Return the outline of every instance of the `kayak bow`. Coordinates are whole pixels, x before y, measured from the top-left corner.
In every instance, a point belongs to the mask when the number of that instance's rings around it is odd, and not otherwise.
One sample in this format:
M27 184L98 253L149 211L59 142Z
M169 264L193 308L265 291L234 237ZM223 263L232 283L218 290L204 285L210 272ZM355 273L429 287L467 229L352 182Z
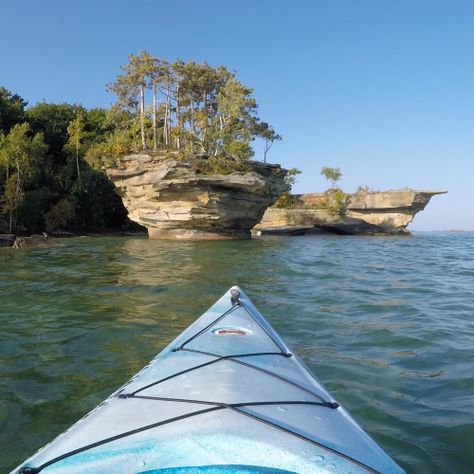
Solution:
M139 473L144 474L255 473L383 473L396 474L404 472L357 424L313 376L238 287L233 287L208 310L127 383L91 412L15 470L15 474Z

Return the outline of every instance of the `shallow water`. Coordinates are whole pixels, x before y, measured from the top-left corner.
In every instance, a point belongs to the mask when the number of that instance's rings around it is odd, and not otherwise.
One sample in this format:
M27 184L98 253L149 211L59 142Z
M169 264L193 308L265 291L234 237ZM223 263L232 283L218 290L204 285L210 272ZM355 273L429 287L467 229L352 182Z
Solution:
M8 471L100 402L140 368L233 284L239 284L274 326L332 393L385 450L410 473L469 473L474 471L474 233L421 233L409 238L380 238L321 236L273 238L228 242L174 242L150 241L144 238L80 238L63 240L64 247L32 251L0 249L0 472Z

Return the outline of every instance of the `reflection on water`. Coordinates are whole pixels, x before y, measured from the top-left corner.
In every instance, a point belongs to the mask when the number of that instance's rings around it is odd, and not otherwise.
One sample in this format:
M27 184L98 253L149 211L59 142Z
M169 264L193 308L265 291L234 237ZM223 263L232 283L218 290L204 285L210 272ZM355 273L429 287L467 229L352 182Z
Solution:
M122 384L232 285L240 284L286 340L370 434L409 472L470 472L474 462L472 447L474 436L474 358L472 349L474 340L474 234L421 234L411 238L352 238L321 236L218 242L179 242L151 241L144 238L85 238L64 240L64 247L34 251L0 250L0 472L4 472L51 439Z

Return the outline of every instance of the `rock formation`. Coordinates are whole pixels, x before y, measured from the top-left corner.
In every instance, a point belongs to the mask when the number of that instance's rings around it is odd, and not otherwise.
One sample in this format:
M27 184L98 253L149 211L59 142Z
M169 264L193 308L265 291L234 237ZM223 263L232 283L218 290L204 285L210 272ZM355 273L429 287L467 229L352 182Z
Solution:
M347 209L347 216L361 219L368 223L384 227L388 229L405 229L413 220L416 214L424 209L433 195L446 193L446 191L426 191L407 189L401 189L383 192L361 192L351 195L348 200Z
M319 227L324 230L339 233L345 233L351 227L351 233L366 234L411 234L406 228L416 214L425 208L432 196L445 193L447 191L420 191L409 189L401 189L381 192L371 191L359 192L348 196L345 205L345 214L347 218L360 220L339 221L340 217L333 213L328 205L328 196L323 193L304 194L297 196L297 203L294 208L282 209L271 207L265 213L261 222L252 231L256 233L272 233L272 228L279 228L279 234L284 227L289 233L292 228L300 229L304 227ZM364 222L378 227L363 226ZM341 225L338 227L338 220Z
M316 229L327 233L331 233L341 235L407 235L410 233L403 228L389 228L369 223L359 218L345 217L334 221L323 224L319 224Z
M0 234L0 247L4 247L13 246L13 244L15 240L15 235L13 234Z
M287 187L283 180L287 172L276 165L265 165L253 162L253 171L245 172L236 172L225 175L209 175L197 174L189 162L180 158L175 152L167 155L154 156L146 154L125 155L116 160L115 166L108 166L106 170L109 177L116 187L129 214L129 218L147 228L150 238L163 239L224 239L249 238L251 228L260 221L267 207L273 204Z
M26 248L30 249L37 248L44 248L57 247L62 245L58 240L49 237L45 234L34 234L28 237L17 237L13 244L13 248Z

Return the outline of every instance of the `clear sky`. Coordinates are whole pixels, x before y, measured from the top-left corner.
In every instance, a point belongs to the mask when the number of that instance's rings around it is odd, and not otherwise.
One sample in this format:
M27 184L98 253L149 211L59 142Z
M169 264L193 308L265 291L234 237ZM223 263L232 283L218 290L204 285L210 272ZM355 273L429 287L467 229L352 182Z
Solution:
M319 173L322 166L339 166L343 172L342 187L348 192L363 184L378 190L406 187L448 189L449 195L436 196L410 227L415 230L450 229L474 229L474 1L466 0L166 0L0 0L0 84L25 98L32 105L39 101L79 103L87 107L109 106L114 97L105 90L105 84L112 81L129 54L145 49L152 54L167 59L192 59L237 70L239 79L254 90L261 118L271 123L284 138L271 149L268 160L303 170L293 191L314 192L325 190L326 184Z

